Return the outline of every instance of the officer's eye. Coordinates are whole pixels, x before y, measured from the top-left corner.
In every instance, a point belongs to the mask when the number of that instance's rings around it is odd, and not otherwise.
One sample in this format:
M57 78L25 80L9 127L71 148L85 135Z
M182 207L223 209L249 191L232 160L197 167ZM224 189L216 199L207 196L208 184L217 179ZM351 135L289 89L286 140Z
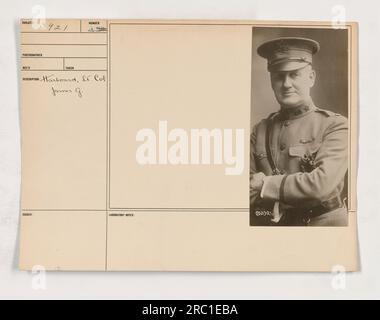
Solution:
M275 80L282 80L284 77L285 76L281 73L273 73L272 76Z
M291 78L295 78L299 77L300 73L297 71L293 72L291 72L290 75Z

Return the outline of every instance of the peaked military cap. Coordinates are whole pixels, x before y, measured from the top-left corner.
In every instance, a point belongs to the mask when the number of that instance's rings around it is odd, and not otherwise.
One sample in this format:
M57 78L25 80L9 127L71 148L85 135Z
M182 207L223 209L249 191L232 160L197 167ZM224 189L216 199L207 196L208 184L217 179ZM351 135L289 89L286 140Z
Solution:
M284 37L268 41L260 45L257 51L260 56L268 60L268 71L272 72L275 71L290 71L297 70L312 64L312 56L319 51L320 47L319 43L311 39L292 37Z

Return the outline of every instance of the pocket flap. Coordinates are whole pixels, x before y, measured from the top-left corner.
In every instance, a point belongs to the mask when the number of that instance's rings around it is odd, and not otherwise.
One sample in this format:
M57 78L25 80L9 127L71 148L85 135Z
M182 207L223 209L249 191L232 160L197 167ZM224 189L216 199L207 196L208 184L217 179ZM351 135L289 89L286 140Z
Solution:
M307 145L300 145L290 146L289 149L289 155L292 156L302 157L305 155L311 155L315 153L319 150L321 144L319 143L315 143L317 144Z
M295 146L290 146L289 149L289 155L292 156L303 157L307 152L307 148L303 145L297 145Z

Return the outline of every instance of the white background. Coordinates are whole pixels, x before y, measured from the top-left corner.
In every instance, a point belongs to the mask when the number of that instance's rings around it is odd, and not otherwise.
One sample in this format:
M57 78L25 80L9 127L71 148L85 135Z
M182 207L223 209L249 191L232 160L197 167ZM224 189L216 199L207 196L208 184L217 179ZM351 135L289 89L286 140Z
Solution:
M0 5L0 222L0 298L30 298L34 299L57 298L164 299L238 299L297 298L337 299L344 298L380 298L380 173L379 159L380 155L380 85L379 54L380 2L372 0L353 1L323 0L314 1L300 0L279 1L275 0L213 0L209 1L201 0L113 0L101 1L87 0L43 1L1 0ZM186 273L47 273L46 290L33 290L33 273L18 271L18 229L20 174L20 147L18 61L18 19L23 18L32 18L35 5L44 5L48 18L128 18L211 19L330 20L336 16L333 10L335 5L345 6L347 20L360 22L360 135L359 140L360 152L358 182L358 196L359 240L361 272L346 275L346 290L334 290L332 274L284 274L250 273L246 274Z

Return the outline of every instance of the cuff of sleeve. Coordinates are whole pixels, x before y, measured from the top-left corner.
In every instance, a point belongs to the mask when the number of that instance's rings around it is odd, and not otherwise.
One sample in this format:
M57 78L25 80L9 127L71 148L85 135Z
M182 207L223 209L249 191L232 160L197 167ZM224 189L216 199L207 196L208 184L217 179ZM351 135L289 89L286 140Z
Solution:
M282 217L282 213L280 211L279 204L280 204L277 200L274 205L273 212L273 218L270 220L275 223L279 223L279 221L280 221Z
M281 188L283 188L282 182L285 176L286 175L278 175L274 176L268 176L264 178L264 181L263 186L261 190L260 197L263 199L271 200L276 201L280 201L281 194L280 193Z

